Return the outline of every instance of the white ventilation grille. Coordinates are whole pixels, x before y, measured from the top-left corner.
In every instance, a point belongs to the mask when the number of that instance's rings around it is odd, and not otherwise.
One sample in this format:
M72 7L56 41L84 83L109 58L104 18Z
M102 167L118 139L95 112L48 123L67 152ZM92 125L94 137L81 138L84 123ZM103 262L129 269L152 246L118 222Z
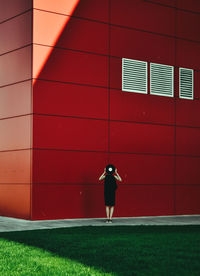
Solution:
M140 61L136 60L123 58L122 61L122 91L134 92L147 94L147 62Z
M192 99L194 98L193 93L193 70L191 69L179 68L179 97L182 98L188 99Z
M174 68L173 66L151 63L150 66L150 94L158 95L163 96L173 97L174 95L174 80L173 82L174 76Z

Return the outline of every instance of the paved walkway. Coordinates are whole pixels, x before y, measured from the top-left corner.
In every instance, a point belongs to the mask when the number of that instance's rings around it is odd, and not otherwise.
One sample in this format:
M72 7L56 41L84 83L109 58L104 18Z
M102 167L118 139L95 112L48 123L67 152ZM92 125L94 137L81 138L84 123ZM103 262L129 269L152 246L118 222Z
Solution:
M166 216L148 217L126 218L114 218L112 224L106 224L104 219L100 218L88 219L76 219L54 220L31 221L20 219L11 218L5 217L0 216L0 232L22 231L25 230L47 229L58 228L74 227L87 226L127 226L132 225L130 226L147 225L200 225L200 215L194 215L190 216Z

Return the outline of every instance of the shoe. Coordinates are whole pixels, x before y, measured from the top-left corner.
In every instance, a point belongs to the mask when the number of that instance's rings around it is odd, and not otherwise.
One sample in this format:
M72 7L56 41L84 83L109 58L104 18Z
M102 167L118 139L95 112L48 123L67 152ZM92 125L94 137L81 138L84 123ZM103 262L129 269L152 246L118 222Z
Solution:
M106 223L109 223L109 219L108 220L107 218Z
M112 219L109 219L109 223L112 223Z

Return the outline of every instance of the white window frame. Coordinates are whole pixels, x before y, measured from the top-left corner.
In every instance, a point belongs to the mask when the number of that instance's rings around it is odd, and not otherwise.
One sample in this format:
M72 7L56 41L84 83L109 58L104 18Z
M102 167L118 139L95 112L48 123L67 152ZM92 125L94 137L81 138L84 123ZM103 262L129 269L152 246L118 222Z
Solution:
M150 63L150 94L153 95L161 96L170 97L174 97L174 66L162 64L154 63ZM171 83L172 81L171 85L172 83L172 94L168 95L167 94L159 93L152 92L152 67L153 65L157 65L165 67L171 67L172 69L172 78Z
M143 94L147 94L148 92L148 62L144 61L136 60L134 59L122 58L122 91L127 92L139 93ZM146 82L145 91L143 91L135 89L131 89L125 88L124 81L124 67L125 61L129 60L127 61L133 61L139 64L140 63L142 63L146 65L145 71L146 75L146 79L145 80Z
M187 68L179 67L179 98L191 100L195 99L194 98L194 70L192 69ZM187 70L192 72L192 98L183 96L181 96L181 70Z

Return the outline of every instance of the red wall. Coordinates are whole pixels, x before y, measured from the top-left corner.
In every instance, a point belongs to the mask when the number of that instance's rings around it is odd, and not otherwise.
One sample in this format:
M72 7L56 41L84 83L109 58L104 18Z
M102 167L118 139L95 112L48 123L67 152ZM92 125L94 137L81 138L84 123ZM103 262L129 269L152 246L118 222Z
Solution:
M34 20L34 62L40 59L42 53L49 49L50 54L36 78L34 85L33 172L33 219L95 217L104 216L103 193L103 184L97 180L108 162L115 164L123 180L117 192L116 216L138 216L192 214L200 213L200 206L198 196L200 192L200 148L199 144L200 126L199 106L200 88L200 73L195 69L195 100L191 101L178 98L178 67L199 69L200 49L199 23L200 19L200 4L196 1L177 1L169 0L154 1L106 0L102 1L87 0L79 2L72 14L59 5L52 6L44 5L43 1L35 1ZM175 66L175 98L121 92L121 57L136 59ZM50 23L43 26L42 22L61 22L65 16L67 22L56 41L52 42L46 34L52 28Z
M128 1L114 0L94 1L88 0L79 2L72 14L58 6L50 7L44 6L42 2L35 1L35 19L34 62L47 47L52 49L34 84L33 173L33 219L92 217L104 216L103 197L103 185L97 181L106 164L110 162L116 165L123 180L118 189L116 215L121 216L170 215L177 214L197 214L200 208L197 195L200 191L200 173L198 169L200 162L200 154L199 137L200 133L199 108L199 72L195 69L195 101L178 99L178 67L199 69L199 54L200 40L198 24L200 20L200 4L196 1L177 1L177 7L174 1ZM175 66L175 98L121 92L121 57L167 64ZM55 43L44 37L48 27L37 29L37 24L41 26L42 18L51 22L59 22L64 15L68 21Z
M31 219L31 175L32 121L31 93L32 89L31 72L32 39L31 35L32 23L32 1L26 0L16 0L14 1L9 0L5 1L1 1L0 18L0 35L1 39L0 44L0 98L0 215L17 217Z
M18 34L16 29L2 48L6 73L1 78L2 94L9 102L0 109L5 114L3 118L12 117L13 127L2 121L2 128L11 133L2 140L3 149L2 160L21 158L21 165L7 174L1 173L1 181L6 194L7 190L5 183L19 183L27 186L29 175L32 182L31 212L31 219L85 218L90 217L104 217L103 185L98 179L107 163L111 162L117 167L123 182L118 185L115 216L142 216L196 214L200 212L199 196L200 192L200 118L199 114L200 106L200 36L199 32L200 14L200 4L198 0L157 0L151 1L133 0L73 0L53 1L33 0L33 33L22 29L24 19L28 23L32 14L25 5L23 15L15 17L3 23L5 33L12 29L11 23L17 28L16 21L23 35ZM122 57L175 66L175 98L125 92L121 91ZM194 68L194 100L178 99L178 67ZM7 138L12 136L17 126L24 127L23 138L16 136L14 140ZM31 169L19 174L30 156L32 162ZM18 99L19 94L22 99L18 105L11 104L10 97ZM22 12L18 6L14 10L18 13ZM14 64L22 64L19 71ZM30 77L33 77L32 95ZM16 15L11 8L10 17ZM29 63L32 54L34 64ZM28 137L28 125L32 131ZM33 37L33 50L30 44ZM33 105L33 112L31 108L31 98ZM9 49L12 44L15 50ZM18 0L21 4L26 1ZM23 152L19 157L14 156Z

